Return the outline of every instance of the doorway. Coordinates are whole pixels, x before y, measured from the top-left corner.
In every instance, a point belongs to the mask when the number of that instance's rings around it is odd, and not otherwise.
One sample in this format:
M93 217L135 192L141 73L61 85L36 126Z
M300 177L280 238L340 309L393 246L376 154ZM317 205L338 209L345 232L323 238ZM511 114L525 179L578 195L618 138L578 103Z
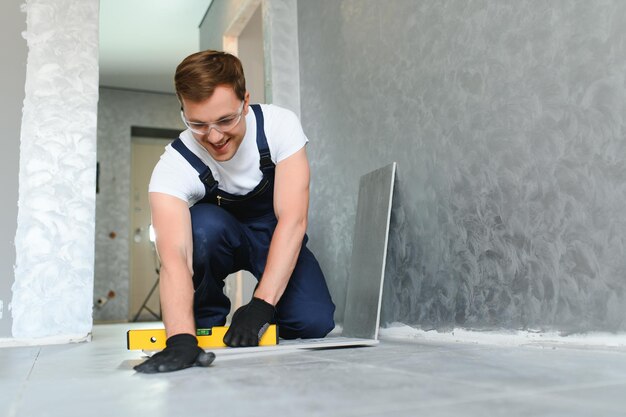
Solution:
M242 62L246 79L246 87L250 94L250 103L265 103L265 64L263 38L263 27L262 10L261 5L258 5L252 16L241 32L238 37L236 54Z
M148 194L148 187L152 171L164 151L165 146L171 141L171 136L167 139L156 137L132 136L131 143L130 228L129 232L130 240L129 244L130 248L129 320L142 321L149 321L160 320L161 315L158 282L159 263L153 236L150 232L151 218Z

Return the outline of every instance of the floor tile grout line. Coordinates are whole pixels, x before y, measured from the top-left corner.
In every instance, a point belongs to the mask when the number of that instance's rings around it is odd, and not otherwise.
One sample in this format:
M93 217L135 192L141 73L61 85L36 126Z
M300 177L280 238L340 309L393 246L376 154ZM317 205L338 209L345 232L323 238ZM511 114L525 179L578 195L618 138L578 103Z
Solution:
M41 346L37 351L37 353L35 357L27 375L23 382L10 410L8 412L6 417L17 417L17 412L20 407L23 398L27 383L29 382L30 378L42 349Z
M31 367L27 376L25 380L25 383L29 380L32 373L36 364L42 348L39 348L39 349Z

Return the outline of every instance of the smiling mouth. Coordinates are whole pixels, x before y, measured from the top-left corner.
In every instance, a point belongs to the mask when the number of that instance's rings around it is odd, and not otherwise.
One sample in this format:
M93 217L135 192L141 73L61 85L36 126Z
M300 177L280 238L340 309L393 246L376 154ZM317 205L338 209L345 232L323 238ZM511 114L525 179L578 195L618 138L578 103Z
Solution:
M230 139L230 138L216 144L211 143L211 146L218 150L223 148L229 143Z

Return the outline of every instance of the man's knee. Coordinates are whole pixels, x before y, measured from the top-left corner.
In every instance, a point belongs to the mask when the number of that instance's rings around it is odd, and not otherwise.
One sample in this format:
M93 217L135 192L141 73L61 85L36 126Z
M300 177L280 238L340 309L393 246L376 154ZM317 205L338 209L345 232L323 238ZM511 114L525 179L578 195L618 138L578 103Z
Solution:
M334 319L332 313L323 316L321 315L312 320L307 323L306 332L306 338L321 338L325 337L328 333L334 329L335 325Z
M305 339L312 338L324 338L335 326L333 315L335 307L317 310L315 313L304 314L297 318L291 317L283 321L279 321L279 336L286 339L292 339L301 338Z

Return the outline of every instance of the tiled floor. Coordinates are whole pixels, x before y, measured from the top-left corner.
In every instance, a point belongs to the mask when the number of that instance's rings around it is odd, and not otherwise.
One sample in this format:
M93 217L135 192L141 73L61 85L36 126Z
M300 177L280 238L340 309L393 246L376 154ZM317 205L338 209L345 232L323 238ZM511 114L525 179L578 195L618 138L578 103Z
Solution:
M0 348L0 416L14 417L183 416L542 416L626 416L626 350L604 349L517 347L501 347L470 344L384 340L376 347L305 351L215 361L210 368L193 368L169 374L144 375L135 373L131 367L141 361L140 353L125 350L125 333L129 325L95 325L92 343L38 347Z

